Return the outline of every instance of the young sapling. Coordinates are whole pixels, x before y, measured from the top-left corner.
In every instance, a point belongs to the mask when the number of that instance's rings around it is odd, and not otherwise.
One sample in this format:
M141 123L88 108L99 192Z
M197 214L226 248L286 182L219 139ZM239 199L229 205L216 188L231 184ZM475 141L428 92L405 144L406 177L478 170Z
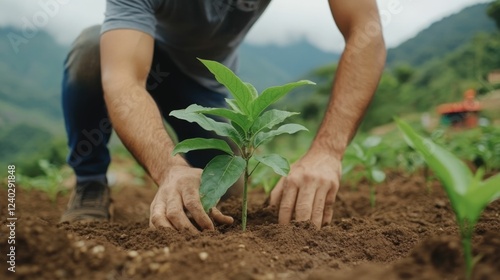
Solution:
M428 165L434 172L437 178L441 181L451 203L452 208L455 213L461 237L466 267L466 278L471 279L473 268L476 261L473 257L472 252L472 236L474 231L474 227L478 220L482 212L489 203L500 198L500 173L483 181L484 169L479 169L474 176L467 166L461 160L445 149L435 144L432 140L423 138L419 135L406 123L398 119L396 119L399 128L403 133L408 144L420 152Z
M33 189L37 189L42 191L46 193L49 198L51 202L55 204L57 199L58 195L66 191L62 184L67 174L55 166L45 159L42 159L38 161L39 168L43 171L44 175L38 176L33 178L22 176L20 176L21 180L20 181L22 185L26 188Z
M348 163L344 169L343 174L346 174L350 172L354 172L354 166L362 166L364 170L362 174L369 182L370 194L369 198L371 207L374 208L376 203L376 192L375 185L383 182L386 177L385 173L378 167L377 153L382 149L380 137L371 136L364 140L361 144L355 143L351 145L352 148L348 150L344 157Z

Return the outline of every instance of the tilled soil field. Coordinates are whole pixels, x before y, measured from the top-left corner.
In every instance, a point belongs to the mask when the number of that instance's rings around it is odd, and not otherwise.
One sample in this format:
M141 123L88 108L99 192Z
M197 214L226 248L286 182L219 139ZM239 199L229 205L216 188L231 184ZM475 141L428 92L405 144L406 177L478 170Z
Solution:
M198 235L170 230L148 230L149 206L156 189L148 187L118 186L113 189L115 215L113 223L57 224L68 197L60 197L56 203L50 203L45 194L37 191L24 191L18 187L16 197L16 273L6 270L9 228L7 228L6 189L1 187L0 216L3 222L0 232L0 245L1 279L243 279L433 279L464 279L464 269L457 229L449 203L438 183L434 184L432 193L427 192L422 178L391 174L385 184L378 187L376 209L370 209L367 187L361 184L356 192L346 186L342 187L337 198L334 221L331 225L317 231L310 223L295 223L285 226L278 225L275 211L263 207L266 196L259 192L252 192L248 231L243 233L240 228L240 201L235 199L223 203L220 209L236 218L233 226L219 226L215 232L204 232ZM487 207L475 231L474 254L481 256L475 270L473 279L500 279L500 200Z

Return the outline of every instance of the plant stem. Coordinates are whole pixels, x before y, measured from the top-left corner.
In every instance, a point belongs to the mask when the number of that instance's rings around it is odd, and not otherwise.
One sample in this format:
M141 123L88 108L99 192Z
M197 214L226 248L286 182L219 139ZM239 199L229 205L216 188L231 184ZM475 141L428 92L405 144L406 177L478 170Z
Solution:
M471 279L473 268L474 263L473 262L472 252L471 239L469 238L462 238L462 242L464 253L465 260L466 264L466 279L469 280Z
M244 176L244 188L243 193L242 212L242 231L246 231L247 217L247 198L248 182L249 176L248 159L246 159L246 164Z
M373 184L370 184L370 204L372 208L375 208L376 199L375 195L376 196L375 188Z
M474 223L470 223L469 221L465 220L459 222L460 227L460 231L462 242L463 249L466 268L466 279L469 280L471 279L474 265L474 262L472 252L472 236L474 227Z
M249 176L251 176L255 170L256 170L260 163L261 162L257 162L256 166L255 166L251 172L250 171Z

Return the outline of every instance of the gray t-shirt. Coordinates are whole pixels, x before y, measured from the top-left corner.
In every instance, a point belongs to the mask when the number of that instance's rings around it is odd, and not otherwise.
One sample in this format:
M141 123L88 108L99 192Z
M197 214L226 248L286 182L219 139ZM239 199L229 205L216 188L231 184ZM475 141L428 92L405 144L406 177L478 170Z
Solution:
M271 0L107 0L105 18L101 33L115 29L135 29L149 34L155 38L160 47L165 49L172 59L183 72L204 86L216 91L223 92L224 90L213 77L196 58L200 58L218 61L235 71L237 64L237 57L236 50L249 30L266 8Z

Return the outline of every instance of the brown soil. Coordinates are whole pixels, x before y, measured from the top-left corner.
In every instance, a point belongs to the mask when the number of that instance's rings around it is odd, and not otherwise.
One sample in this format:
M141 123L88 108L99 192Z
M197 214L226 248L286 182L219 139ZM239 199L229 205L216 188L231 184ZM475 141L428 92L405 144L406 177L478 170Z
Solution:
M242 233L239 226L240 206L236 199L222 204L222 211L235 217L235 224L231 226L219 226L216 232L207 232L197 235L166 230L148 230L149 204L155 193L154 188L125 186L113 189L116 216L113 223L58 224L59 215L63 210L68 197L59 198L56 203L51 203L42 192L18 190L16 199L16 274L5 270L8 227L2 226L0 230L0 278L5 279L255 279L458 279L464 279L464 266L453 214L446 197L436 182L430 195L426 190L420 177L411 178L391 173L386 184L378 187L376 209L370 209L366 186L360 186L358 191L352 191L347 185L341 189L336 203L334 223L318 231L310 223L295 223L285 226L277 225L276 212L262 207L265 197L262 193L252 192L248 232ZM474 279L500 279L500 200L486 209L476 229L474 241L474 254L481 256L474 273ZM1 188L0 218L6 222L6 189Z

